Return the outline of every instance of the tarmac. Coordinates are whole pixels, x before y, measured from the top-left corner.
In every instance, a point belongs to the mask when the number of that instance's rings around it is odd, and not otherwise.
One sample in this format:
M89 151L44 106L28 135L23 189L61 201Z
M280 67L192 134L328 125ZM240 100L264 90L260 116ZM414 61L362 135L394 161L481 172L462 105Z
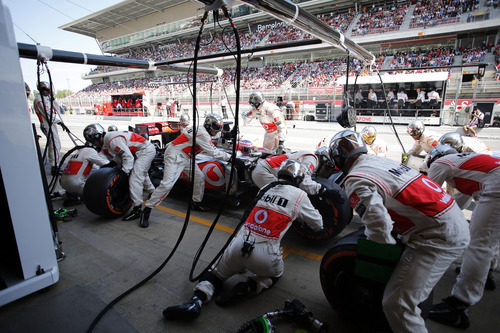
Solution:
M0 332L85 332L97 314L113 299L151 274L163 263L174 247L181 231L188 202L178 194L169 197L151 213L151 227L144 229L139 227L136 221L124 222L120 218L106 219L93 214L83 204L76 206L79 214L70 221L57 224L66 258L59 262L60 280L57 284L11 303L0 308ZM338 238L359 228L361 224L357 216L336 238L320 242L303 240L294 230L289 230L282 242L285 261L285 273L277 284L260 295L245 300L231 307L219 307L213 302L203 307L200 317L190 322L166 321L161 313L166 306L183 303L190 298L194 283L189 281L193 259L215 216L220 203L213 199L207 203L213 209L209 212L193 212L183 240L169 262L151 280L116 304L96 326L94 332L236 332L242 324L269 311L283 308L285 300L298 299L320 320L328 324L328 332L358 332L356 322L343 319L330 306L320 286L319 269L321 258ZM324 138L330 137L342 128L336 123L302 122L288 122L289 134L287 142L291 149L313 149ZM246 206L244 202L240 207L226 207L192 275L197 275L217 253L237 224ZM471 325L468 332L495 332L500 326L498 290L486 291L481 301L470 309ZM88 123L99 122L106 127L112 123L125 131L129 124L163 120L155 118L129 119L108 119L101 116L64 116L64 121L75 135L82 137L81 132ZM455 265L451 266L434 290L434 303L447 296L456 278ZM375 125L379 134L394 149L390 157L398 159L402 150L388 125ZM500 151L500 128L484 128L477 135L496 151ZM241 127L241 134L248 138L259 137L262 133L259 123ZM426 324L429 332L450 333L458 330L427 320ZM282 332L303 332L304 327L281 320L277 329ZM406 126L395 126L404 146L409 147L412 139L406 134ZM456 127L432 127L432 130L441 133L456 131ZM64 150L68 150L73 144L60 130ZM53 200L54 210L62 206L62 200ZM464 214L470 217L471 210L465 210ZM498 281L500 276L496 270L495 275ZM365 320L360 312L359 321Z

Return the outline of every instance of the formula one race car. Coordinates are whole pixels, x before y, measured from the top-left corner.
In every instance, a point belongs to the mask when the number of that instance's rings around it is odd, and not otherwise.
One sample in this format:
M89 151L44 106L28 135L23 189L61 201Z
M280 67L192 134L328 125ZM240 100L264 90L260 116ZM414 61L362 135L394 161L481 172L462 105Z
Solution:
M267 156L257 149L252 149L251 143L243 141L239 143L234 173L231 183L229 183L231 164L202 154L196 155L196 163L203 173L205 178L205 198L215 198L218 203L224 196L227 188L229 191L228 204L236 207L243 203L250 202L258 191L251 178L251 173L259 158ZM128 194L128 179L113 168L104 168L94 172L89 176L84 191L84 202L89 210L99 215L107 217L116 217L124 214L129 208L131 204ZM338 172L328 179L318 178L315 179L329 189L337 191L342 198L344 202L336 202L320 196L310 196L311 201L323 216L324 229L316 233L300 223L294 223L294 229L301 237L312 240L328 239L340 233L352 218L352 210L344 193L338 184L341 180ZM153 185L158 186L163 177L163 160L164 148L159 142L155 142L157 149L157 154L150 167L149 174ZM177 189L185 195L187 191L185 185L189 183L189 171L184 171L173 190L174 196ZM226 142L226 150L230 143Z

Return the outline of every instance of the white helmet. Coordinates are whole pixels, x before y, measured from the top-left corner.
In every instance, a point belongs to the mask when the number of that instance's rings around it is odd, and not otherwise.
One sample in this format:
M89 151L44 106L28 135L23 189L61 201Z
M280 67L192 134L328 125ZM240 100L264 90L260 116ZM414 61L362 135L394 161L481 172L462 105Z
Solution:
M114 131L118 131L118 129L116 125L112 124L113 125L109 125L108 128L108 132Z
M329 147L329 152L331 159L335 162L335 166L345 171L347 171L343 169L346 168L353 158L359 154L366 154L367 150L366 145L360 134L351 130L345 130L336 134L331 140Z
M451 132L443 135L439 140L439 144L447 144L457 151L457 152L461 152L463 147L463 140L460 134L456 132Z
M413 121L409 123L407 130L408 134L413 137L417 137L423 134L425 127L422 121L418 120L413 120Z
M361 135L366 144L370 145L375 141L377 133L375 127L371 126L367 126L363 128L361 132Z
M249 104L256 108L257 109L265 100L265 99L262 93L260 92L251 92L249 96Z
M280 179L286 180L291 182L297 186L301 183L304 178L305 174L305 169L303 165L298 161L294 160L286 159L288 160L283 161L279 168L277 175L279 180Z
M185 113L182 113L179 120L181 127L185 128L186 127L190 125L190 118L189 114Z

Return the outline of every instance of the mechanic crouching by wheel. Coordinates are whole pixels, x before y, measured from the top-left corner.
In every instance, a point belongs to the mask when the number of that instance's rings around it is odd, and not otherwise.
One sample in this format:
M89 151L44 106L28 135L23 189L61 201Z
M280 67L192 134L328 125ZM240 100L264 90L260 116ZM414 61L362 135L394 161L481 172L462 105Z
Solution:
M281 240L293 222L297 219L304 222L313 230L322 230L323 222L319 211L315 209L305 192L298 187L304 176L304 168L298 161L286 160L282 164L278 173L279 182L270 184L260 191L253 204L243 215L244 225L224 252L216 265L202 276L194 289L194 294L189 302L181 305L168 307L163 311L163 316L168 319L179 320L194 319L200 315L202 304L210 301L215 293L219 292L215 300L218 305L229 305L237 300L253 294L257 294L275 284L283 274L284 266L280 244ZM252 274L246 281L237 283L231 290L221 291L224 280L247 269Z
M104 153L110 156L112 161L118 161L121 165L121 172L129 176L129 190L131 199L133 203L133 208L129 213L123 217L123 221L129 221L140 217L144 190L148 193L153 193L154 187L149 177L148 173L151 163L155 156L156 152L154 145L143 137L133 132L121 131L113 131L106 133L100 124L96 123L87 126L84 130L84 138L95 146L101 148Z
M282 112L280 108L274 104L266 101L262 93L260 92L252 92L249 97L249 103L252 108L249 112L243 115L244 122L247 123L251 122L254 118L258 118L266 133L265 132L263 143L263 148L265 148L267 153L274 154L284 154L284 142L286 138L287 131Z
M211 137L215 135L222 130L223 124L222 118L217 114L210 114L205 117L204 125L199 127L196 133L196 149L194 153L192 149L194 130L191 126L182 130L180 135L168 144L165 150L164 157L164 171L163 178L159 186L156 188L151 197L146 203L141 215L140 226L145 228L149 226L149 218L152 208L160 204L163 199L167 196L184 169L189 166L191 159L201 152L224 161L230 161L231 155L223 151L218 149L212 144ZM192 208L201 211L207 211L209 210L201 204L204 194L205 179L202 172L197 165L195 165L193 185Z
M464 253L460 273L449 297L445 298L442 303L434 305L429 312L429 318L443 324L463 329L468 328L470 324L467 311L468 307L477 303L482 297L490 270L490 264L497 251L500 238L500 158L493 157L485 154L467 153L457 154L456 150L448 145L439 145L429 153L429 177L441 185L445 182L467 196L473 196L476 202L470 222L471 241Z
M332 138L329 148L331 158L345 174L344 188L351 205L357 212L366 228L365 233L368 240L383 244L395 244L400 242L406 245L400 259L385 288L382 303L383 311L393 332L427 332L424 320L420 315L421 311L418 305L427 299L433 288L452 263L461 256L470 239L467 222L455 200L436 183L417 171L389 159L367 154L367 149L359 133L347 130L338 133Z
M104 156L96 151L96 149L87 143L88 146L77 150L71 156L63 170L60 181L62 188L66 191L63 203L64 207L79 204L81 201L81 197L83 194L85 183L91 172L97 167L101 167L110 163L110 161Z

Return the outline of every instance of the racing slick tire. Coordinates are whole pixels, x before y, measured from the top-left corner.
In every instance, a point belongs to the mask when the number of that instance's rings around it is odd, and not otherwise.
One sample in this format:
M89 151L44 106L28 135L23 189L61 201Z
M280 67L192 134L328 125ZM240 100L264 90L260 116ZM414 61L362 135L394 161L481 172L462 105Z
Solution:
M337 191L345 201L341 203L331 201L317 195L313 196L309 195L312 204L319 211L323 218L323 229L319 231L314 231L308 227L301 223L296 223L292 224L294 230L302 237L309 240L324 240L329 239L337 235L349 224L352 219L353 213L352 209L349 204L347 197L339 185L332 181L322 178L316 178L315 181L325 186L327 189Z
M323 257L320 267L320 279L323 292L331 306L340 316L361 325L360 330L366 332L391 332L382 309L382 299L386 283L365 278L356 273L356 259L364 260L362 256L358 256L357 244L360 239L366 239L363 227L358 230L345 236L336 241ZM427 318L433 299L433 293L431 293L426 301L420 304L422 318ZM377 269L376 266L369 266L372 270ZM385 261L381 259L382 264L387 265Z
M86 182L83 194L83 199L86 206L91 212L104 217L115 217L120 216L127 212L132 203L129 194L128 176L125 175L118 170L113 168L102 168L91 173Z

